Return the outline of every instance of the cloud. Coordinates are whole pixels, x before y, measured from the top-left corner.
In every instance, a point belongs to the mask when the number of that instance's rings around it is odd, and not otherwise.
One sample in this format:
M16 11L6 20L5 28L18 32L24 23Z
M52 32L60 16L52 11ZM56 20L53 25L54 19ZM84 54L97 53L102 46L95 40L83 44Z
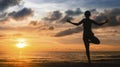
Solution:
M73 19L74 16L77 16L83 13L82 12L80 9L81 8L76 8L76 10L67 10L63 13L57 10L58 11L55 11L51 12L51 13L48 17L44 17L43 20L52 22L56 21L57 22L62 23L66 22L67 19ZM64 15L64 16L63 17L63 15Z
M13 12L7 15L10 17L16 20L26 19L27 17L33 15L33 10L29 8L23 8L23 9L17 12Z
M57 37L58 37L70 35L76 33L81 32L82 28L80 27L74 27L76 28L72 28L62 31L61 31L54 36Z
M30 27L34 28L38 31L49 30L54 30L54 26L46 25L44 24L40 21L32 21L28 24L29 26Z
M29 17L33 16L33 10L29 8L23 8L23 9L21 9L21 10L16 12L14 11L14 12L8 13L5 15L5 17L2 18L0 18L0 26L14 26L15 27L15 26L24 26L24 25L27 25L29 23L29 20L27 20ZM24 24L22 25L22 24ZM26 21L27 21L27 22ZM26 23L25 22L26 22ZM20 24L20 25L19 25Z
M21 1L22 0L0 0L0 11L3 11L8 8L12 6L18 5Z
M104 12L99 14L99 15L95 17L95 20L100 22L101 21L105 20L107 17L109 20L108 26L115 26L120 25L119 17L120 15L120 8L116 8L109 10L105 10Z
M54 30L56 28L54 26L42 25L41 26L35 27L35 28L37 32L49 30Z
M38 25L38 21L31 21L29 24L29 26L37 26Z
M50 21L54 21L58 20L62 17L62 13L61 12L57 10L58 11L53 11L52 14L48 17L42 18L45 20Z
M26 18L33 15L33 10L30 8L28 8L24 7L23 0L0 0L0 22L1 22L5 23L9 21L10 22L11 22L10 19L15 20L19 21L18 20L28 19Z
M83 12L79 9L81 8L76 8L76 10L69 10L65 11L65 14L68 16L76 16L81 14Z
M76 10L66 10L65 12L65 16L61 18L59 22L61 23L65 23L67 20L67 19L71 20L75 19L72 17L77 16L78 16L83 13L80 9L81 8L76 8Z

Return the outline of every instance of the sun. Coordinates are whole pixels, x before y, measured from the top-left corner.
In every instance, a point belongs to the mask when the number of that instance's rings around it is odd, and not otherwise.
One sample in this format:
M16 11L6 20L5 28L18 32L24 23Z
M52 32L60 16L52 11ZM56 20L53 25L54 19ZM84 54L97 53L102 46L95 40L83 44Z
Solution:
M24 43L18 43L16 46L19 48L25 48L23 47L28 46Z
M19 42L15 45L19 48L23 48L27 46L26 40L22 38L21 38L17 40Z

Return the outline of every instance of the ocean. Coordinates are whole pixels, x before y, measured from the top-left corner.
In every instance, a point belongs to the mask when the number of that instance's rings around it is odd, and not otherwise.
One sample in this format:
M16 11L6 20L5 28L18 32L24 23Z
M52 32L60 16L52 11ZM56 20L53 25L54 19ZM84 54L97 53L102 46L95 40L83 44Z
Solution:
M85 52L33 52L29 53L31 52L27 53L22 52L14 54L2 53L0 55L0 63L16 62L26 62L39 63L54 62L87 62L87 60ZM91 57L92 61L106 60L110 60L112 62L113 60L117 61L115 60L120 60L120 51L113 51L109 52L91 52Z

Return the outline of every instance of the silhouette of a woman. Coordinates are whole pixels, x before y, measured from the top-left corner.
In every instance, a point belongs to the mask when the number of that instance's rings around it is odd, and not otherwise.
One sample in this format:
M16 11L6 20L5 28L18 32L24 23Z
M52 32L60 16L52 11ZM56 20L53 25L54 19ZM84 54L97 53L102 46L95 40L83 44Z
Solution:
M98 23L91 19L90 18L91 14L90 11L86 11L84 15L85 15L85 18L80 21L81 22L75 23L74 23L69 20L66 21L72 24L77 26L81 24L83 24L83 30L84 28L83 35L83 39L86 50L86 54L88 59L88 63L91 63L90 56L90 50L89 52L90 43L99 44L100 44L100 42L98 38L94 36L94 33L92 31L91 26L92 28L92 23L100 26L108 22L108 20L107 20L103 23Z

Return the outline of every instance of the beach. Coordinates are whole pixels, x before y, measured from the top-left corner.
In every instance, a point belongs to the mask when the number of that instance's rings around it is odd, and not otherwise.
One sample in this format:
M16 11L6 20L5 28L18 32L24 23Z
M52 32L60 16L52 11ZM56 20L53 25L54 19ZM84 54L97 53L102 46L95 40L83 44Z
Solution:
M0 63L0 67L120 67L120 63L105 63L103 62L105 61L101 61L104 63L92 63L91 64L79 62L76 63L72 62L56 62L42 63L32 63L20 62L6 63L8 64L4 63ZM119 61L120 61L120 60L119 59Z

